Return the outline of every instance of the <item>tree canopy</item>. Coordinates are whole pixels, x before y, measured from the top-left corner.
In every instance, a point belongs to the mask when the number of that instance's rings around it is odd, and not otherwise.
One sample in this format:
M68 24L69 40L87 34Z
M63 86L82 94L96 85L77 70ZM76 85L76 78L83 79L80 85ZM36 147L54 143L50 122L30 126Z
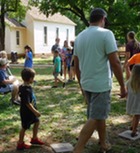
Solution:
M5 15L9 15L10 17L15 18L19 21L21 21L25 15L26 11L25 6L22 5L22 3L20 3L20 0L0 0L0 51L5 49Z
M108 14L108 18L110 22L110 24L109 29L113 30L117 39L121 41L125 40L126 33L131 30L135 31L137 34L140 27L140 11L139 9L140 5L140 1L138 0L99 0L75 0L77 1L71 0L66 0L68 1L62 0L30 0L30 3L35 5L39 7L40 11L41 11L47 15L52 14L59 12L64 15L68 16L71 19L77 24L76 33L78 33L84 28L89 25L88 18L89 20L89 15L91 10L96 7L100 7L106 10Z

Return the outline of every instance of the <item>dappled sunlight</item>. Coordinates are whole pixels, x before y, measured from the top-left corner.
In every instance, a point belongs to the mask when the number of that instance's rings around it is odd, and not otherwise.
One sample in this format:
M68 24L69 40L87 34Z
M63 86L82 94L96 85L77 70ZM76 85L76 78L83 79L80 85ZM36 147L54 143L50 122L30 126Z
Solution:
M114 124L115 125L122 124L126 123L131 122L132 119L133 118L128 115L122 115L120 116L115 116L117 117L113 116L110 116L108 120L108 123Z
M59 84L59 87L55 89L51 88L54 83L54 79L52 75L52 67L47 68L35 68L36 72L35 80L38 81L33 86L36 95L37 101L37 107L41 114L39 132L39 136L46 144L39 148L33 148L29 151L24 152L29 153L33 152L36 153L51 152L51 149L47 145L47 143L68 142L74 145L77 143L76 137L78 137L81 130L87 119L86 114L87 104L86 106L85 100L82 94L77 81L73 81L72 83L66 83L66 87L62 89L62 84ZM140 153L136 151L138 150L140 145L140 141L136 141L135 143L122 139L118 135L119 133L126 130L130 127L131 120L131 116L126 114L126 99L120 99L118 95L119 93L119 88L118 84L114 78L113 89L111 93L111 110L109 116L107 120L107 134L109 140L113 146L113 153L121 153L117 151L122 149L122 153ZM19 111L19 106L9 105L9 100L4 104L0 104L0 129L0 152L6 151L6 153L16 152L15 150L19 132L21 124L20 120ZM85 148L85 153L95 152L99 149L98 142L98 135L96 131L92 136ZM32 127L26 132L25 142L29 143L32 135ZM21 81L20 74L21 68L15 68L11 70ZM133 149L134 151L130 152L126 145ZM47 151L50 149L50 152Z

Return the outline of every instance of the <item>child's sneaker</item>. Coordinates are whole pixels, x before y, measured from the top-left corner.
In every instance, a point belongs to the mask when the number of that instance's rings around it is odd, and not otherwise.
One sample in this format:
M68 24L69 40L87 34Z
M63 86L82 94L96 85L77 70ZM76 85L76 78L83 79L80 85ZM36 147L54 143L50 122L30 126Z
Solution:
M22 143L18 143L17 146L17 150L21 150L28 149L32 146L25 144L24 142Z
M62 86L63 86L64 89L66 84L65 82L64 82Z
M30 143L33 144L43 145L45 143L43 142L37 138L35 139L32 138Z

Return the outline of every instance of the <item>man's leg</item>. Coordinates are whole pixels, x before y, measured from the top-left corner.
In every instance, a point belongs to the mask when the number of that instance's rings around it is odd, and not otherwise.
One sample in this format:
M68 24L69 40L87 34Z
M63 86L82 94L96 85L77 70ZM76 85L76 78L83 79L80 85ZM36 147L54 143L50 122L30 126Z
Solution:
M78 141L74 149L73 153L81 153L83 151L84 147L88 140L89 139L96 128L96 121L91 119L89 119L84 126L81 131L80 134Z
M106 137L106 121L104 120L97 120L97 129L99 137L101 148L105 149L106 147L106 141L105 143Z

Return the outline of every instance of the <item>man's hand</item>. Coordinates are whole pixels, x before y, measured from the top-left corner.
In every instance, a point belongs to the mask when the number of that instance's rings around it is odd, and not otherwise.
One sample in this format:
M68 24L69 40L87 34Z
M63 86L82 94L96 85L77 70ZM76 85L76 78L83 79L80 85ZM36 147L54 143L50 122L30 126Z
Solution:
M120 87L120 98L125 98L127 96L127 92L125 87Z

